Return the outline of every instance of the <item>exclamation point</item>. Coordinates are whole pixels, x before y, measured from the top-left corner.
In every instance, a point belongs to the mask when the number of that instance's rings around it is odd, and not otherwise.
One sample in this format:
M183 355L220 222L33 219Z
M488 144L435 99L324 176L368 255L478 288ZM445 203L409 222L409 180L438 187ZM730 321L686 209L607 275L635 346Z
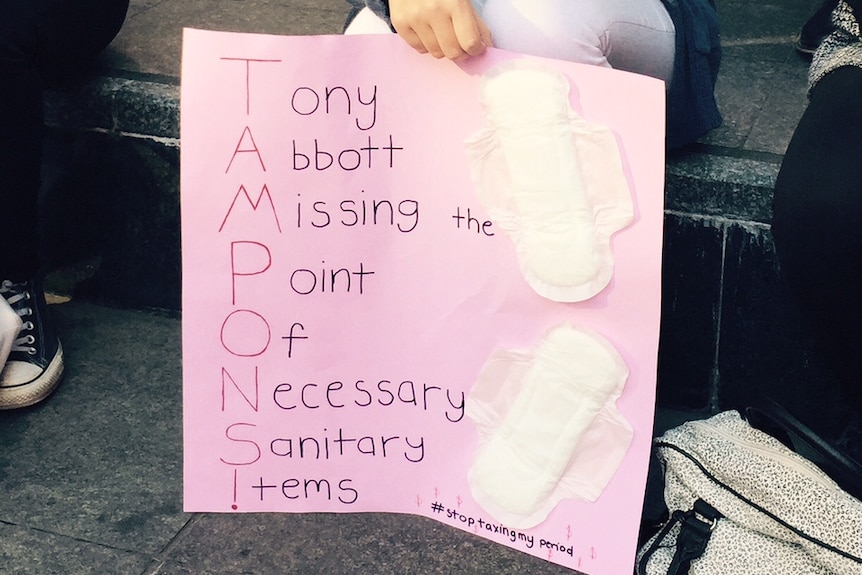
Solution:
M236 468L234 469L233 488L233 503L230 508L233 510L238 510L238 505L236 504L237 498L237 477L238 473Z

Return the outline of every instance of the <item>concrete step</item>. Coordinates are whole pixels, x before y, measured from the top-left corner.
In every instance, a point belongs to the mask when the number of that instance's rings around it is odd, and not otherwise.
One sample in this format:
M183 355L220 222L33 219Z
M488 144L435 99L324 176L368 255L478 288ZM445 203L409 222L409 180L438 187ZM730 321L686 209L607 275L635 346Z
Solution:
M724 56L716 93L725 123L692 148L669 157L666 169L666 223L663 277L662 345L659 374L659 406L708 412L746 402L760 391L785 397L808 410L819 388L813 385L805 334L780 281L770 230L772 189L783 153L806 103L807 62L792 48L798 28L820 3L814 0L751 3L745 0L719 0ZM184 26L239 31L287 34L339 34L349 6L341 0L296 0L286 3L222 0L203 2L133 0L126 25L90 77L78 84L52 90L46 98L50 131L45 177L46 250L57 273L50 278L55 290L75 291L75 296L126 307L180 310L179 199L179 62L181 31Z

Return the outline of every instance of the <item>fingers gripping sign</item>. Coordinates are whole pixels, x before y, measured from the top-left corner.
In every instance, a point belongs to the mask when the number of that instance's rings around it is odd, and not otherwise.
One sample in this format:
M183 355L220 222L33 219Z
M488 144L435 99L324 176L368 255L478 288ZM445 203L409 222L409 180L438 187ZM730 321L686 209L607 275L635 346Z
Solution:
M470 0L391 0L389 4L392 24L398 33L408 44L421 53L428 53L437 58L445 57L454 60L483 53L485 48L492 45L490 33L484 22L478 17Z

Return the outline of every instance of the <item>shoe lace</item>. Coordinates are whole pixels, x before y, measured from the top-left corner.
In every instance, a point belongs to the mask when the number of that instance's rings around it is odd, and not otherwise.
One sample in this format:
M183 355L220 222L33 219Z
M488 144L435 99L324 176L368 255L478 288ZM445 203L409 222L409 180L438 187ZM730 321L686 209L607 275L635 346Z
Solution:
M11 352L22 352L31 355L35 355L37 351L34 346L36 339L32 332L35 326L33 321L29 319L35 311L29 304L32 297L30 291L28 282L15 283L9 280L3 280L0 284L0 294L7 302L22 320L23 324L18 336L12 344Z

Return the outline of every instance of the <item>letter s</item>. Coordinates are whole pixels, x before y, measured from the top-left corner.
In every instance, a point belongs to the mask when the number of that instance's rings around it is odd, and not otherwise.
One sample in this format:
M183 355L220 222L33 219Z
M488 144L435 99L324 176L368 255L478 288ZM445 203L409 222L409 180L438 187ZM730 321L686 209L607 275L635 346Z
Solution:
M337 498L341 503L349 505L355 503L358 499L358 491L351 487L347 487L344 485L352 483L352 479L344 479L339 482L338 486L342 494L347 493L349 494L349 500L347 500L341 495Z
M237 466L244 465L250 465L258 461L261 457L261 450L258 444L252 440L248 439L243 439L235 437L232 434L233 429L241 426L256 427L256 425L249 423L235 423L225 428L225 438L233 442L253 445L256 452L256 454L253 459L246 461L229 461L223 458L219 458L224 464Z

